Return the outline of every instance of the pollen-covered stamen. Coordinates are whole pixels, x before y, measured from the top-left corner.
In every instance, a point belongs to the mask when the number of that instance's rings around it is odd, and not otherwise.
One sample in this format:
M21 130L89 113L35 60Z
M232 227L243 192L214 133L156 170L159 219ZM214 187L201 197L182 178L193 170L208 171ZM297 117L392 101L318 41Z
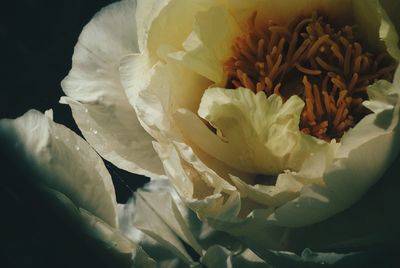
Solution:
M293 21L287 27L274 24L271 20L264 28L256 27L256 12L249 21L248 32L237 39L233 47L233 55L224 65L227 80L226 88L246 87L256 92L264 91L268 96L275 93L281 96L285 102L291 95L297 95L304 99L305 106L300 119L300 126L301 131L327 141L334 139L339 140L348 129L352 127L370 112L361 103L368 98L366 87L379 79L392 80L393 74L397 64L386 52L373 54L365 50L361 44L356 26L345 26L337 30L322 17L314 13L311 17Z

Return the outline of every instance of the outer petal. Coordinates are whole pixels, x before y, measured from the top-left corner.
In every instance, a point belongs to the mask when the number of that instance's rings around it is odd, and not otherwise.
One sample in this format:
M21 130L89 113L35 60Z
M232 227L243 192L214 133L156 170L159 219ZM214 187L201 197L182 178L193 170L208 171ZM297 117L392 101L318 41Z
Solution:
M263 268L261 267L267 268L272 267L266 262L261 259L251 251L249 250L239 253L241 254L236 254L223 247L219 245L214 245L208 249L202 259L202 263L211 268L224 268L235 267L258 268Z
M120 60L125 54L138 52L135 17L135 1L127 0L110 5L97 14L84 29L75 48L72 69L62 83L63 89L68 98L62 98L61 102L69 104L72 110L75 119L85 138L101 156L118 166L129 171L149 176L163 174L162 167L151 145L152 139L141 126L134 111L128 102L121 84L118 70Z
M193 209L197 212L200 217L207 215L213 215L231 219L237 216L240 208L239 195L235 191L236 188L225 181L212 170L203 164L194 153L190 147L184 144L178 143L173 144L155 144L155 147L161 158L166 172L176 188L178 193L189 205Z
M55 208L60 215L62 215L62 219L72 223L79 233L82 233L82 237L85 243L89 242L89 247L97 253L104 255L103 261L107 267L155 267L154 261L137 245L117 229L111 226L85 209L77 208L73 202L66 196L60 192L50 189L45 186L40 186L39 189L41 193Z
M256 233L250 224L247 229L243 231L244 238L248 238L248 234L262 236L258 243L252 243L245 239L243 240L244 244L223 232L212 229L207 223L199 221L191 211L184 207L167 180L153 180L141 190L134 202L124 206L124 210L131 211L123 213L127 219L133 221L137 227L144 231L141 236L134 239L156 260L159 266L180 267L184 265L178 258L182 258L181 254L173 245L177 237L186 242L186 246L194 248L199 254L199 262L190 262L191 267L201 267L199 263L209 268L230 267L322 267L331 265L341 267L365 267L369 261L378 262L384 258L378 258L385 248L375 248L367 251L342 254L329 251L329 253L316 252L304 247L307 243L311 247L315 247L314 242L322 237L335 240L334 235L326 234L332 231L340 234L340 230L331 230L329 224L324 223L318 227L316 233L311 229L296 229L292 230L295 235L280 227L265 229L263 233ZM302 246L296 249L299 255L292 252L271 250L269 240L285 241L289 236ZM352 219L359 222L364 220L359 217L359 210ZM188 241L180 230L185 230L192 238ZM232 232L235 228L234 223L224 231ZM335 226L340 226L341 220L330 222ZM369 200L368 204L364 204L362 210L371 208ZM165 241L166 237L174 237L170 241ZM357 223L350 223L351 226L356 228ZM196 250L200 245L202 251ZM357 235L350 235L350 237L357 237ZM255 217L263 216L261 213ZM142 217L148 217L144 221ZM355 229L352 233L358 233ZM251 250L245 247L250 246ZM148 221L149 217L153 220Z
M144 188L139 190L134 201L123 206L125 218L131 221L135 227L131 226L130 230L135 229L136 234L130 234L139 245L156 260L159 266L178 267L202 267L200 263L211 268L216 267L265 267L265 262L248 249L244 248L238 241L225 233L214 230L205 222L201 222L181 201L168 180L152 179ZM186 248L191 248L192 253L196 252L199 258L198 262L191 260L191 257L187 256L186 250L182 248L182 242L186 243ZM139 229L144 233L140 233Z
M38 182L63 194L73 201L75 205L88 211L113 227L117 226L116 196L111 178L101 159L83 139L65 127L53 122L50 116L45 116L36 110L31 110L21 117L14 120L4 119L0 121L0 137L9 147L9 152L17 157L17 160L21 161L21 166L28 168L39 181Z
M201 97L202 90L208 85L205 79L178 64L171 68L166 68L165 61L175 61L166 55L182 49L182 44L192 29L195 14L199 11L204 10L215 4L215 1L205 0L190 1L180 0L172 1L165 0L161 1L139 1L136 13L137 20L139 45L141 53L127 56L121 61L121 79L130 103L134 108L142 124L149 133L158 140L173 128L169 117L177 106L183 105L187 108L197 106Z

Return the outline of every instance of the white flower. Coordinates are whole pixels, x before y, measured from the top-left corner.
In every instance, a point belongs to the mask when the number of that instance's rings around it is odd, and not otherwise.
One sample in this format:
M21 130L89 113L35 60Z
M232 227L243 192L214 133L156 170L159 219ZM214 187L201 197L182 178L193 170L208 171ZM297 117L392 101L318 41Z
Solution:
M300 227L320 222L349 207L362 197L371 186L379 180L398 154L400 142L399 128L400 90L398 69L394 74L393 82L380 80L368 87L368 100L363 103L371 112L356 123L351 119L344 135L339 121L335 123L335 138L328 142L300 132L298 125L312 122L317 112L307 111L303 118L303 106L309 109L310 105L295 95L283 102L276 94L266 98L263 92L255 94L247 89L225 90L230 77L223 69L232 54L232 45L247 31L246 24L255 12L257 25L271 20L280 25L285 25L300 16L309 17L315 11L325 14L336 23L343 21L358 25L366 47L376 48L382 45L396 62L400 59L397 33L378 1L345 0L341 1L275 1L261 0L245 1L177 0L149 1L139 0L118 2L102 10L84 29L75 50L72 70L62 84L66 96L61 101L70 105L76 122L89 143L101 156L126 170L149 176L167 175L186 204L199 214L201 218L210 220L215 226L254 243L264 243L273 248L284 248L287 227ZM249 88L256 87L238 73L242 86ZM304 129L318 137L318 131L307 125ZM279 86L271 87L265 79L265 88L280 90ZM335 112L341 116L344 110L337 105ZM349 55L357 54L350 45ZM317 99L316 94L308 100ZM338 81L341 77L332 76Z
M2 143L2 152L14 157L19 166L29 174L32 181L53 202L60 204L61 212L74 219L79 225L78 227L109 250L114 251L120 258L130 260L134 255L145 261L148 255L143 255L140 248L120 232L118 218L115 192L111 177L104 165L103 161L89 145L86 141L64 126L53 122L51 109L45 115L35 110L31 110L15 120L7 119L0 120L0 136Z

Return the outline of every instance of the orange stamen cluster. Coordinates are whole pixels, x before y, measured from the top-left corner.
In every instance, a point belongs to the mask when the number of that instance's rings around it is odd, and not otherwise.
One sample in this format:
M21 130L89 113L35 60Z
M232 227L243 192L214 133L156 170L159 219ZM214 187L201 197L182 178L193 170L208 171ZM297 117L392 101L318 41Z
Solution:
M224 64L226 79L226 88L246 87L256 92L264 91L266 95L279 94L285 102L290 96L297 95L304 100L305 106L300 119L300 128L302 132L327 141L333 139L340 140L344 133L370 112L362 105L363 101L368 99L367 86L379 79L392 80L393 74L397 64L385 51L376 55L366 51L362 46L358 35L356 26L345 26L337 30L324 21L323 17L314 13L311 17L294 21L289 27L277 25L270 21L264 28L256 27L256 12L249 21L249 29L247 33L237 39L233 47L233 56Z

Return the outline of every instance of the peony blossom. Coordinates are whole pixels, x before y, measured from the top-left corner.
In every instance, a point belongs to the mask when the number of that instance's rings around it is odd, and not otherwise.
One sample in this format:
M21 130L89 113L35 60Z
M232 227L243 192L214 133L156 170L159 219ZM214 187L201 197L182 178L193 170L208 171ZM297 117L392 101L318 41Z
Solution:
M398 156L399 140L400 91L397 64L400 58L397 31L379 2L354 0L332 1L273 1L261 0L247 1L171 0L167 1L122 1L103 9L84 29L75 48L72 69L62 84L65 95L60 102L70 105L74 117L86 140L101 156L128 171L148 176L167 176L186 205L216 228L221 229L254 245L264 244L275 249L293 248L292 230L321 222L352 206L379 180Z
M75 120L86 141L52 120L51 111L44 115L32 110L17 120L0 120L0 134L21 162L39 178L38 182L80 218L90 234L118 252L133 258L133 266L153 267L158 260L162 265L178 266L183 264L195 267L202 264L214 267L241 265L292 267L300 263L335 263L359 254L316 253L308 249L328 251L359 249L387 240L392 229L384 220L394 220L379 207L391 208L394 199L381 198L397 185L393 180L398 172L399 140L400 92L398 62L400 58L397 29L378 0L307 1L233 0L125 0L111 5L100 11L84 29L75 48L72 69L62 83L65 95L60 101L70 106ZM97 153L120 168L152 178L152 183L135 194L135 202L117 206L110 177ZM200 256L198 262L185 250L185 244ZM396 9L399 5L385 2L387 6ZM376 183L381 186L369 190Z

